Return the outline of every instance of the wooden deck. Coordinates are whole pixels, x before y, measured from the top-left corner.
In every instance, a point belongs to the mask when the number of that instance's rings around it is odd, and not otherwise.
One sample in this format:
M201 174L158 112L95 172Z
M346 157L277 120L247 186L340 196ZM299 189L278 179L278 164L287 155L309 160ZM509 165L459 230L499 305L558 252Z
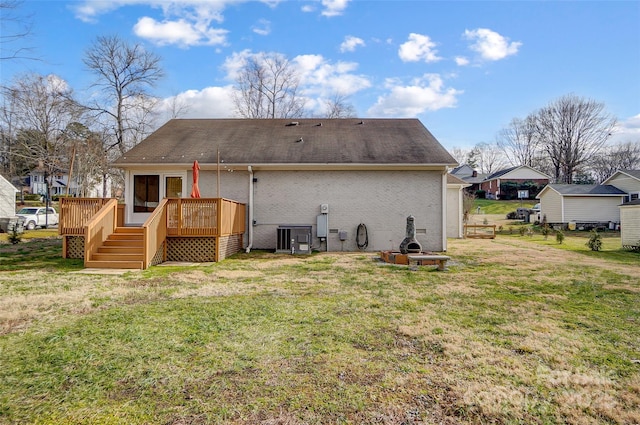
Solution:
M143 225L136 228L124 224L124 206L113 199L89 198L61 198L59 232L63 237L63 258L84 258L85 267L135 268L144 269L167 260L167 256L180 257L182 261L219 261L242 248L242 239L246 226L246 205L223 198L200 198L196 199L164 198ZM117 240L123 239L125 235L132 235L136 242L127 247Z

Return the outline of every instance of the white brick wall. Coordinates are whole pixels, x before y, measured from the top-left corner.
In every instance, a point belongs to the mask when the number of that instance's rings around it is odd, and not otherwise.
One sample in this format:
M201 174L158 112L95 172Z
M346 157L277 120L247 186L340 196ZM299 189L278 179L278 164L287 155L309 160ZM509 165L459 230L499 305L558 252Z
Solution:
M253 249L275 249L277 227L284 224L313 225L313 249L327 249L316 237L316 216L320 214L320 204L329 204L329 229L347 231L347 241L341 242L337 233L329 233L328 242L330 251L357 251L356 232L358 224L362 222L367 226L369 238L368 251L398 249L400 243L405 236L406 217L413 214L418 231L417 238L425 250L443 251L442 206L442 173L435 171L255 171L254 176L257 180L254 184L254 218L257 224L253 228L254 232ZM221 174L221 196L248 204L249 176L248 171L236 171L232 173L225 172ZM203 197L215 197L216 187L216 172L202 171L199 184ZM245 245L248 238L245 234Z

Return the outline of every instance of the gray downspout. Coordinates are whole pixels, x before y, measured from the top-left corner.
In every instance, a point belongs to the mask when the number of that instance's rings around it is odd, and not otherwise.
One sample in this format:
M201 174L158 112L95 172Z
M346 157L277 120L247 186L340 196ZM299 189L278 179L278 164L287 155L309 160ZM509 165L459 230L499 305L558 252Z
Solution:
M253 226L254 218L253 212L254 182L253 175L254 177L253 171L251 165L248 166L249 178L249 203L248 207L249 209L248 232L248 244L245 250L247 254L251 251L253 242Z

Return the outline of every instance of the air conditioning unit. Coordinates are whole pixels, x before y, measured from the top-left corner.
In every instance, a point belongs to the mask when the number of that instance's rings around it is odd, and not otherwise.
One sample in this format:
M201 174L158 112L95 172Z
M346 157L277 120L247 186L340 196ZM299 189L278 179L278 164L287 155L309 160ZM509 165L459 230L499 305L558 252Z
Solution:
M312 231L312 226L290 225L283 225L278 227L277 232L276 252L280 253L303 254L310 254L312 249L311 245Z

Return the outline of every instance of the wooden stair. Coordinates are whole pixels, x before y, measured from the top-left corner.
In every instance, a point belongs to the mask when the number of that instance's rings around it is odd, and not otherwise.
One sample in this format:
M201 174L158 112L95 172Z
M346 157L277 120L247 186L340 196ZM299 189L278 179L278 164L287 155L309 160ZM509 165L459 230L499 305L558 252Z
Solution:
M96 253L91 256L90 260L85 262L85 267L90 268L134 269L143 269L144 261L144 235L142 227L117 227L114 233L110 235L98 249Z

